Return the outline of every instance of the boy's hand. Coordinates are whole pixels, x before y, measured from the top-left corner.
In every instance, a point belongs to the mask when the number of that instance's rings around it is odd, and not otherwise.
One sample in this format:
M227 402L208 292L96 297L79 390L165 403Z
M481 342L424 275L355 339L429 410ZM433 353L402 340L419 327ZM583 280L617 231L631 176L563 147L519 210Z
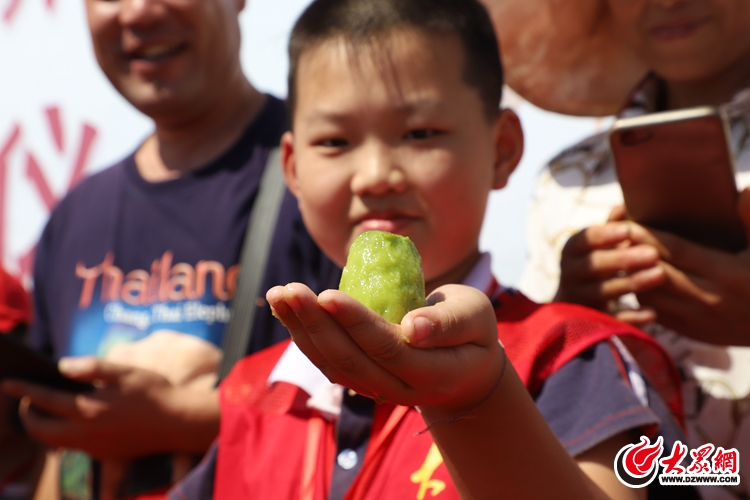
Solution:
M633 243L650 245L658 249L666 280L664 286L638 294L639 302L656 311L660 323L686 336L706 342L723 345L750 345L750 249L734 254L702 246L669 233L653 230L645 230L633 235ZM750 189L741 193L739 209L750 242Z
M577 303L601 310L607 311L609 302L629 293L637 293L654 289L665 282L664 270L658 265L659 253L653 246L647 243L635 243L647 231L641 226L632 222L624 221L624 207L620 206L614 208L607 223L590 227L581 231L570 238L563 249L561 259L560 283L554 301ZM647 306L636 310L628 310L618 311L616 315L620 320L636 324L642 324L656 320L656 312Z
M397 404L422 407L433 419L460 416L471 410L493 390L502 370L504 356L498 341L496 320L491 304L484 294L472 288L458 285L443 286L431 294L427 301L431 306L414 310L405 316L400 325L391 324L344 293L332 290L322 292L318 298L306 285L295 283L269 290L267 298L277 315L289 330L295 343L329 379L379 401L386 400Z

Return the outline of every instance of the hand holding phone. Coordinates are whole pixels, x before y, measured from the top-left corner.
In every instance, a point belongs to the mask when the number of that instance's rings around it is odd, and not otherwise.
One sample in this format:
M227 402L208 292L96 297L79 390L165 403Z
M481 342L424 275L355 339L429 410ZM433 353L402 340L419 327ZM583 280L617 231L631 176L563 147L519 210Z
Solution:
M20 342L6 335L0 335L0 381L7 379L17 379L71 392L83 392L92 390L94 386L66 378L59 371L55 362L37 353Z

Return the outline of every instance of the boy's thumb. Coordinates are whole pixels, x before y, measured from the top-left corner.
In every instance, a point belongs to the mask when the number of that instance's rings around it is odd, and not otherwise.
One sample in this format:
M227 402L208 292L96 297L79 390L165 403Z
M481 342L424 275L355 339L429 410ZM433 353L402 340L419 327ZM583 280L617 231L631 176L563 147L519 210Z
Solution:
M488 298L483 292L466 286L456 285L446 285L435 290L428 300L432 305L414 310L405 316L401 324L403 337L413 346L423 348L452 347L469 344L485 345L497 341L497 327L494 312Z

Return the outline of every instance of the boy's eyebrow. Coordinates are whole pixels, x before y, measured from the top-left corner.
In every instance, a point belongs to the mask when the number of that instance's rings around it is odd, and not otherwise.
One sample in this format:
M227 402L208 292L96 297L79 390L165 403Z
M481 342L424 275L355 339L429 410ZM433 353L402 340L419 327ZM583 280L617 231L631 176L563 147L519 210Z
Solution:
M316 110L307 116L305 121L309 123L320 122L345 122L352 119L346 113L342 113L334 111Z
M412 99L395 108L397 112L407 114L420 111L440 111L444 106L444 100L438 98L424 97L422 98L418 98Z
M393 106L391 110L399 114L407 115L422 111L440 111L444 107L444 103L442 99L430 98L418 98ZM318 121L335 122L345 122L353 118L347 113L333 110L319 109L309 114L305 119L309 123Z

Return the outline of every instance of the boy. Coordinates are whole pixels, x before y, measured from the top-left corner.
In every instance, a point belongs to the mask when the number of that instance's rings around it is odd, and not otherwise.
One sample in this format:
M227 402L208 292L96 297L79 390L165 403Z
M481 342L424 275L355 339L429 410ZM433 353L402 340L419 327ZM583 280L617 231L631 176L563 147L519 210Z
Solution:
M639 498L639 490L630 490L617 482L611 467L617 450L634 439L630 431L659 422L654 412L640 402L616 364L624 359L616 342L595 342L617 333L636 340L638 332L581 308L557 309L568 322L540 320L532 303L496 284L489 271L489 256L478 251L478 239L489 191L504 186L522 154L522 133L516 115L498 109L503 78L496 41L486 11L474 0L316 0L295 25L290 44L290 110L292 131L282 138L282 157L287 184L296 196L308 230L322 250L341 266L355 236L373 228L408 235L422 254L427 292L445 305L422 309L403 325L403 334L416 345L427 336L442 336L435 314L450 316L461 344L452 349L415 350L392 335L398 330L334 291L318 297L300 283L270 290L267 299L305 353L323 369L324 376L290 343L278 345L242 361L222 385L222 421L213 494L215 498L332 499L458 497L458 490L471 494L461 482L454 487L439 451L424 428L424 421L414 408L382 402L391 398L403 404L423 404L428 421L447 432L472 424L459 419L502 397L514 408L498 421L495 437L503 437L508 459L476 468L506 478L502 490L509 498L565 496L586 498L599 488L617 498ZM387 363L414 356L448 355L408 378L360 361L352 341L339 325L347 325L353 338L362 329ZM578 352L559 349L549 358L522 355L511 331L518 335L535 321L539 339L574 341L574 323L592 331L579 336ZM515 351L510 357L536 398L539 408L579 463L580 470L544 422L499 347L495 314L487 296L494 300L498 316L507 322L506 336ZM336 337L340 351L328 357L312 348L308 339ZM329 382L326 377L382 403L378 404ZM576 359L546 377L565 357ZM663 403L653 391L647 397L663 410ZM174 498L185 498L186 486L174 492ZM491 423L495 411L475 422ZM474 287L438 287L462 282ZM534 473L548 481L530 480Z

